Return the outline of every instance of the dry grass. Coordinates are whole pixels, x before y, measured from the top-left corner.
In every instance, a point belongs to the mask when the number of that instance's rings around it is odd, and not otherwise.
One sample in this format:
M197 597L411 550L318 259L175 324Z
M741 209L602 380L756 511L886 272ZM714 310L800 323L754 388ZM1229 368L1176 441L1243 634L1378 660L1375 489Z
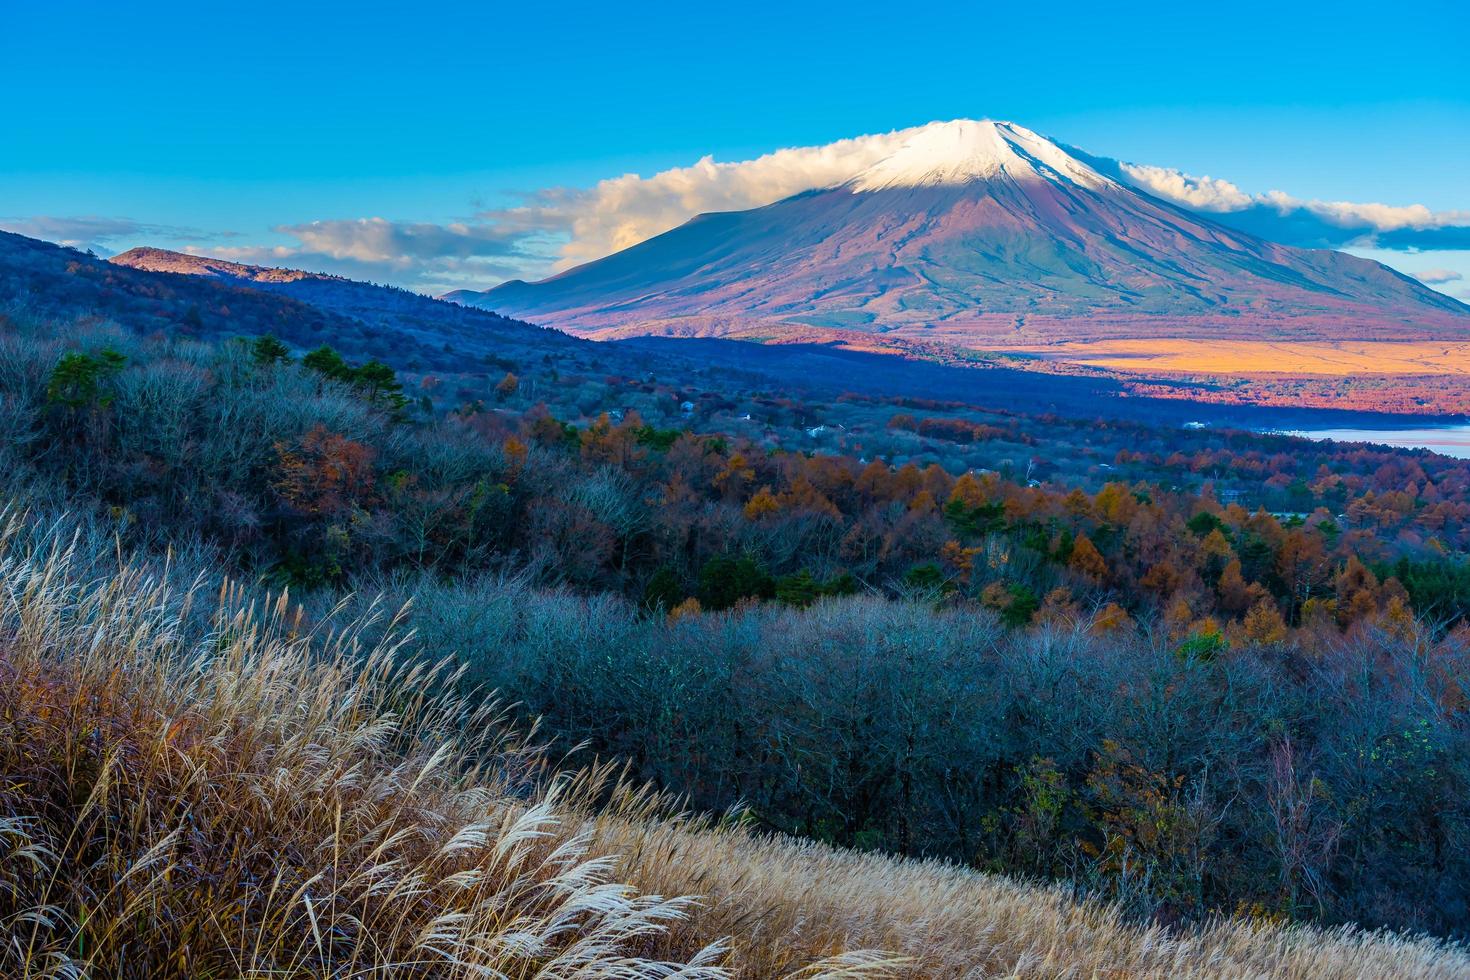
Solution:
M937 865L892 860L654 818L659 800L623 788L617 806L594 815L591 802L607 789L607 770L557 778L495 710L459 699L443 673L415 664L399 646L360 647L360 624L308 630L283 597L260 604L231 586L208 598L126 565L89 578L99 562L0 514L0 975L7 977L212 977L775 978L1051 976L1465 976L1470 962L1461 948L1427 941L1232 924L1182 936L1128 925L1106 906L1075 902L1068 894Z
M0 535L0 877L0 974L9 977L718 977L719 944L662 963L645 956L660 931L690 912L692 901L645 895L610 879L611 859L588 856L588 836L563 817L567 780L545 780L538 759L493 711L431 694L444 678L406 661L392 646L359 653L353 631L303 635L284 598L262 607L227 589L209 628L190 637L189 605L197 599L127 569L99 582L75 581L69 552L24 553L13 520Z
M755 837L739 830L689 826L677 821L635 822L613 817L598 822L598 846L627 857L620 873L641 887L700 892L710 907L674 927L664 940L673 948L693 946L714 935L735 937L731 964L739 977L780 977L808 959L842 949L868 947L897 951L909 960L890 975L915 978L1046 977L1196 977L1355 978L1366 977L1459 978L1470 976L1470 953L1455 944L1344 929L1334 931L1234 921L1183 933L1126 923L1110 905L1077 900L1068 890L977 873L943 863L907 861L791 840Z

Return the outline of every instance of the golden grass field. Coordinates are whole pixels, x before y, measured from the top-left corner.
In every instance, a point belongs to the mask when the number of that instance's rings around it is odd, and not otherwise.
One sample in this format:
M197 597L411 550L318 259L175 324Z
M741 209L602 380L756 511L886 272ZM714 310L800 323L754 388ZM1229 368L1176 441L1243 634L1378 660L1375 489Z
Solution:
M176 586L103 549L84 555L65 526L40 533L0 514L0 894L0 975L9 978L386 978L858 980L864 978L1110 977L1451 978L1470 976L1470 952L1460 945L1421 938L1233 920L1183 931L1130 923L1109 905L1078 900L1066 891L938 864L857 853L678 818L657 795L626 786L609 794L613 769L559 776L498 714L395 645L364 645L361 623L310 625L287 602L228 585L215 594Z
M1385 375L1470 375L1470 342L1447 342L1305 341L1297 342L1184 339L1129 340L1125 339L999 348L991 349L1038 356L1048 360L1132 373L1165 374L1253 375L1266 374L1336 376Z

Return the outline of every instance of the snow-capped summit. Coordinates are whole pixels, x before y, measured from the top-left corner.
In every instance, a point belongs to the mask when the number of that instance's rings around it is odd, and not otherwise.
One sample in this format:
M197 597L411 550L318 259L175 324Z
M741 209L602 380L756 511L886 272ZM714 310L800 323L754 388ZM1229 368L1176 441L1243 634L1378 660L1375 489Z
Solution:
M1114 183L1040 134L1010 122L964 119L925 125L913 133L898 150L845 182L844 186L856 191L872 191L890 188L953 184L1007 177L1019 181L1067 181L1096 189Z
M905 133L894 150L841 183L751 209L700 215L680 227L538 283L509 282L485 293L457 292L451 299L598 337L675 332L809 337L824 328L974 345L1041 343L1067 339L1230 336L1239 339L1409 339L1470 334L1467 307L1377 263L1338 252L1284 247L1220 225L1108 177L1046 137L1009 122L958 120L933 123Z

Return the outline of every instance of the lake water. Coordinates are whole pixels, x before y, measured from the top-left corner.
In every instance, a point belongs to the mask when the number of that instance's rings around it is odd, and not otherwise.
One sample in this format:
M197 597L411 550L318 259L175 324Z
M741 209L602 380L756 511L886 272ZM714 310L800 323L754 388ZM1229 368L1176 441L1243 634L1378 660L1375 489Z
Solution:
M1353 428L1298 430L1281 430L1283 434L1338 441L1367 442L1397 447L1429 449L1447 456L1470 459L1470 424L1453 426L1395 429L1357 429Z

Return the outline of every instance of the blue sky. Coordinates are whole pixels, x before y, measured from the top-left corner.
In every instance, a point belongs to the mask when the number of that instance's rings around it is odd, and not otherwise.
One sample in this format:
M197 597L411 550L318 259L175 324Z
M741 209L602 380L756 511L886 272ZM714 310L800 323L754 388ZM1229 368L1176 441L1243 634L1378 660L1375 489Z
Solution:
M1462 4L1429 0L1394 10L1367 3L1095 4L689 4L301 3L291 6L83 3L11 3L0 31L0 226L115 250L146 242L339 271L431 289L543 273L560 257L586 210L611 206L588 190L604 179L687 167L706 155L722 163L955 117L1005 118L1104 156L1226 180L1247 196L1279 190L1300 201L1423 205L1439 224L1361 240L1359 250L1411 272L1439 269L1447 292L1470 290L1470 238L1453 212L1470 212L1470 14Z

